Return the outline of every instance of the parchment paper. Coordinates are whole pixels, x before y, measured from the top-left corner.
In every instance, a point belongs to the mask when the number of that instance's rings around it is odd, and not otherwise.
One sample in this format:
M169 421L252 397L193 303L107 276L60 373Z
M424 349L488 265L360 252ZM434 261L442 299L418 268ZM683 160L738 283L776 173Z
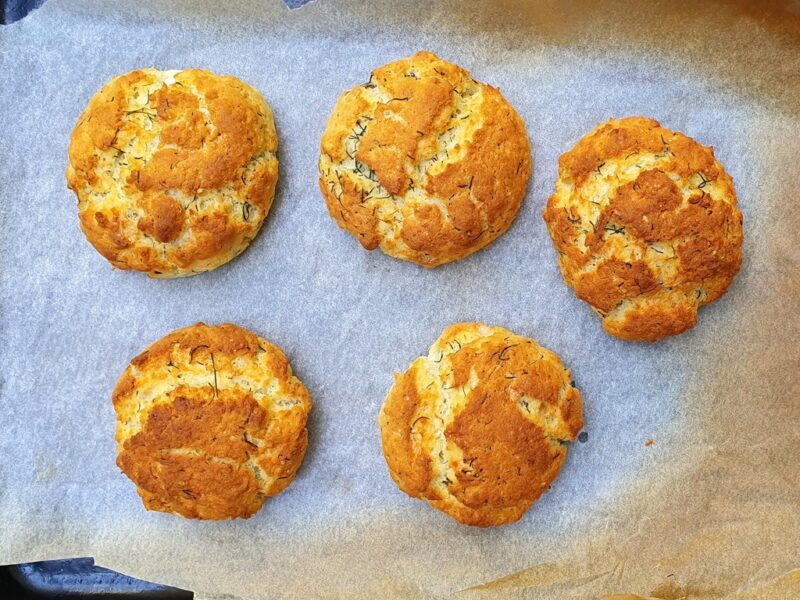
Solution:
M92 555L103 567L197 591L197 598L593 598L631 593L660 598L800 598L800 320L800 245L800 19L797 4L743 3L433 3L321 1L291 12L276 0L112 3L52 0L19 23L0 29L0 222L2 338L0 349L0 563ZM161 281L111 269L83 238L64 175L69 134L89 98L108 78L144 65L165 68L201 67L238 76L261 90L274 110L280 137L281 176L275 204L262 232L244 255L214 272L183 280ZM365 81L372 68L425 47L470 69L475 77L499 87L526 121L533 145L534 173L525 203L512 229L487 250L431 272L363 249L330 219L316 185L319 138L339 92ZM557 174L557 157L601 120L644 113L713 147L736 183L745 224L745 262L727 297L702 310L696 330L653 345L620 342L603 333L598 318L562 283L541 213ZM309 452L295 482L249 521L199 522L144 511L132 485L116 468L111 388L131 357L168 331L199 321L240 323L283 347L314 398ZM376 415L396 371L425 351L446 325L459 320L482 320L532 337L563 356L584 396L588 442L572 444L562 475L518 524L490 530L469 529L403 494L392 483L381 455Z

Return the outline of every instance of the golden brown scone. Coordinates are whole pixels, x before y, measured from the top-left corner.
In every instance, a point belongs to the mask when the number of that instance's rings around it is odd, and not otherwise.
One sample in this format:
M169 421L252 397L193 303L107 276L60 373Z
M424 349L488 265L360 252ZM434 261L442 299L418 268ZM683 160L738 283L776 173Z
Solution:
M566 283L602 317L606 332L626 340L653 341L691 329L696 323L698 307L714 301L724 294L741 265L742 221L732 180L714 156L713 150L682 134L661 127L657 121L640 116L602 123L560 158L558 182L543 214L559 256L559 266Z
M490 244L510 227L521 205L531 170L530 147L523 120L496 88L474 81L467 71L428 52L420 52L410 58L388 64L374 70L368 82L345 93L338 100L322 138L319 183L330 214L369 251L379 246L388 255L430 267L460 259Z
M132 360L114 389L113 402L117 415L118 466L134 482L146 508L201 519L247 518L259 510L265 498L279 493L290 484L304 456L307 444L306 420L312 404L306 388L295 376L282 350L236 325L207 326L201 323L168 334Z
M110 80L91 100L80 117L71 138L67 184L77 194L80 224L90 243L116 267L147 272L151 277L179 277L211 270L227 262L242 252L257 234L272 204L278 173L277 138L271 110L258 91L234 77L217 75L203 70L163 71L143 68Z
M516 522L558 475L566 455L566 442L574 440L583 425L581 396L558 356L531 340L501 328L475 323L459 323L446 329L425 357L417 358L403 375L398 374L379 415L384 455L393 479L404 493L420 498L464 524L486 527Z

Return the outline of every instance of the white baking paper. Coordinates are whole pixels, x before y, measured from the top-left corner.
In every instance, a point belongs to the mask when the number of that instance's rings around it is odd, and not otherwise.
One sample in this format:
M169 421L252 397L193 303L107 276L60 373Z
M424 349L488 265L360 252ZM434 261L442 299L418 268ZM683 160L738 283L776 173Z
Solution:
M90 555L99 564L137 577L192 589L199 598L624 598L800 598L800 92L800 14L796 3L423 2L323 0L291 12L277 0L124 3L52 0L20 22L0 29L0 328L0 563ZM171 282L114 270L89 245L78 228L76 201L64 182L70 132L89 98L111 77L147 65L163 69L199 67L236 75L259 89L273 107L279 134L281 171L276 202L260 235L240 258L210 273ZM513 228L489 248L465 260L430 271L363 249L329 217L317 187L318 145L326 120L340 92L366 80L372 68L425 48L469 69L476 78L498 86L527 122L535 167L526 199ZM702 310L696 330L649 346L607 337L593 313L563 284L541 214L556 177L558 156L606 118L644 114L711 146L734 179L744 217L745 264L727 296ZM283 347L314 399L308 455L294 483L248 521L200 522L144 511L133 485L116 468L111 388L132 356L170 330L200 321L239 323ZM572 444L563 471L551 490L515 525L486 530L464 527L395 488L382 459L376 416L393 374L427 349L448 323L481 320L534 338L563 357L584 396L587 442Z

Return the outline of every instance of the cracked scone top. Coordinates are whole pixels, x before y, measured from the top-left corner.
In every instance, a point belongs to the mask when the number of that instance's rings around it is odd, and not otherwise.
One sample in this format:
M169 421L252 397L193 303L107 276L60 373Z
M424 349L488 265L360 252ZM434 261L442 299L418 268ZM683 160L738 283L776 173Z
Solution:
M320 186L331 216L369 251L378 247L389 255L430 267L460 259L490 244L510 227L519 209L531 171L530 146L522 119L496 88L474 81L467 71L426 52L376 68L368 82L345 93L338 99L321 141Z
M475 323L461 323L447 327L426 356L415 359L405 373L397 375L379 415L383 452L392 478L405 493L424 500L462 523L484 527L515 522L550 485L559 472L566 455L566 442L574 440L583 425L581 396L558 356L528 339L501 328Z
M229 324L209 327L201 323L170 333L133 359L117 384L112 396L117 418L118 467L135 483L146 509L174 513L188 518L220 519L250 516L259 510L265 498L277 494L289 485L303 459L307 444L306 421L312 405L307 389L294 375L282 350L242 328Z
M112 79L93 97L79 119L71 138L67 184L77 194L80 224L89 242L117 268L143 271L156 278L185 276L214 269L240 254L258 232L272 203L278 174L277 138L271 110L258 91L233 76L220 76L204 70L162 71L143 68Z
M559 267L566 283L603 318L603 327L608 333L627 340L653 341L683 332L696 324L698 307L716 300L725 293L741 264L742 221L732 180L714 156L713 151L683 134L665 129L656 121L639 116L602 123L560 158L558 180L543 215L558 254Z

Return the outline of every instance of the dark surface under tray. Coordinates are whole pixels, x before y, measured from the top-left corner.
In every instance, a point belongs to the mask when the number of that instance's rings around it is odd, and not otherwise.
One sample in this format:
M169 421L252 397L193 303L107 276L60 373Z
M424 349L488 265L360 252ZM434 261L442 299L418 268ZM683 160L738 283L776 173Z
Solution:
M48 561L0 567L0 596L3 600L30 599L89 598L97 599L120 600L136 598L142 600L154 599L165 600L189 600L194 597L191 592L134 579L95 565L92 558L77 558L79 559Z
M7 24L12 23L25 17L28 13L44 4L46 0L0 0L0 24ZM292 8L298 8L311 0L282 0L287 7Z

